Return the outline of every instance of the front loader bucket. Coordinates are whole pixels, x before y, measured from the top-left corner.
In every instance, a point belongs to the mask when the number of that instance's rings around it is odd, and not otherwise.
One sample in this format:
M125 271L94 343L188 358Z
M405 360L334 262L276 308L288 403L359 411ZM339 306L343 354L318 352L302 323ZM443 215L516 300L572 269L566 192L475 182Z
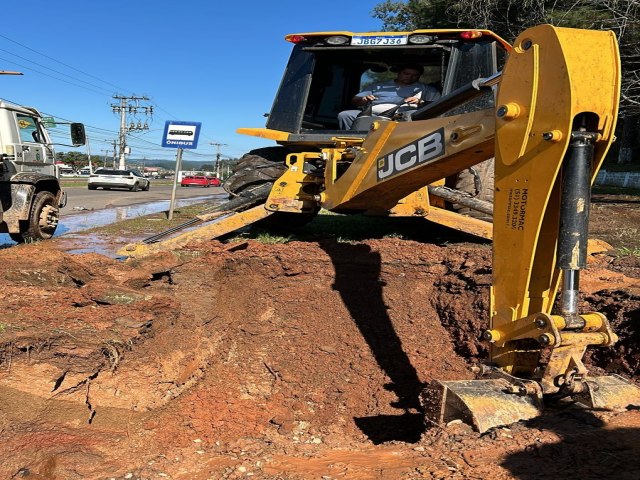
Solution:
M538 416L542 410L542 396L538 393L526 393L525 389L514 388L514 385L505 379L493 379L452 381L432 381L421 393L421 403L424 409L426 420L438 424L445 424L453 420L459 419L474 426L481 434L494 427L507 425Z
M628 408L629 406L640 407L640 389L625 379L617 375L608 375L610 376L587 377L588 391L575 399L590 408L610 410L623 410Z

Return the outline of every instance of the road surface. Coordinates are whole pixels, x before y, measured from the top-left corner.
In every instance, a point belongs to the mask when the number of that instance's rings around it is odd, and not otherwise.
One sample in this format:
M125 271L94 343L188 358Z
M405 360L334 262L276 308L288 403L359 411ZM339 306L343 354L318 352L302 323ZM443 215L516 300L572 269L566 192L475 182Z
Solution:
M170 200L172 185L162 184L156 184L152 182L150 190L146 191L131 192L126 190L88 190L86 186L63 186L68 198L67 206L61 210L61 215L67 215L83 211L135 205L163 200ZM178 186L176 192L176 199L199 197L210 197L224 195L224 190L220 187L212 187L208 188L194 187L182 188Z

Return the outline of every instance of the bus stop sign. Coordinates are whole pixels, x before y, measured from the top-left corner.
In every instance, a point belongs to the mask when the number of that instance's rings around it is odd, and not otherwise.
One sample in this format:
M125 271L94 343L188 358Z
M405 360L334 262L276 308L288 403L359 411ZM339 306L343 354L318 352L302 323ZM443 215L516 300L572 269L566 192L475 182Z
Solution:
M176 121L172 120L170 121L166 121L162 142L162 147L172 148L193 149L197 149L198 140L201 126L201 122Z

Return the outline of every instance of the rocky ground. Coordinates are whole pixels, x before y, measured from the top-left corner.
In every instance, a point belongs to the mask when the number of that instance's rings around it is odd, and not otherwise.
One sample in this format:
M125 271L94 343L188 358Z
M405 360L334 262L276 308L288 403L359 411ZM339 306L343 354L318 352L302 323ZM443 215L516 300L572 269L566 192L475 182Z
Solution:
M313 240L269 245L253 240L196 244L175 254L168 253L125 263L99 254L68 254L64 242L54 241L0 250L0 297L5 309L0 326L0 478L71 479L437 479L640 478L640 411L596 412L578 408L548 409L542 417L479 435L463 424L425 428L417 397L426 381L471 378L468 367L486 356L486 346L476 340L486 326L491 269L491 245L462 240L423 242L391 237L343 243L332 236ZM593 370L615 372L637 382L640 372L640 257L602 252L590 256L590 270L582 279L584 309L605 312L621 338L617 346L587 354ZM593 231L611 232L640 225L637 201L628 200L594 205Z

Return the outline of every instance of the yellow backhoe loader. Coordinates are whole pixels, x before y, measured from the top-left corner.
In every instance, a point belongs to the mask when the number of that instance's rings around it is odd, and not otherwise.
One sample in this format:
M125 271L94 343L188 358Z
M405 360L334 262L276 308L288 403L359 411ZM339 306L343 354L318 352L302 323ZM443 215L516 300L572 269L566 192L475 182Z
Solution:
M233 200L180 227L218 218L211 225L156 243L164 234L124 248L124 255L140 256L202 238L213 238L258 221L296 222L309 220L322 208L337 212L419 216L494 240L490 324L483 338L492 344L487 365L479 368L477 381L433 381L421 395L426 417L437 423L463 417L481 431L538 415L545 399L570 397L592 408L618 409L640 404L640 390L619 376L591 377L581 360L587 347L613 345L617 339L604 314L578 311L579 273L586 265L590 188L613 139L619 99L620 61L615 37L611 32L565 29L542 25L523 32L512 47L489 31L435 30L388 34L332 32L287 36L296 45L265 129L240 129L242 133L273 139L281 146L258 150L245 155L226 184ZM442 90L442 98L399 118L363 117L355 130L336 131L336 114L363 85L388 68L411 61L424 65L428 78ZM491 224L478 217L493 215ZM559 293L558 307L551 312Z

